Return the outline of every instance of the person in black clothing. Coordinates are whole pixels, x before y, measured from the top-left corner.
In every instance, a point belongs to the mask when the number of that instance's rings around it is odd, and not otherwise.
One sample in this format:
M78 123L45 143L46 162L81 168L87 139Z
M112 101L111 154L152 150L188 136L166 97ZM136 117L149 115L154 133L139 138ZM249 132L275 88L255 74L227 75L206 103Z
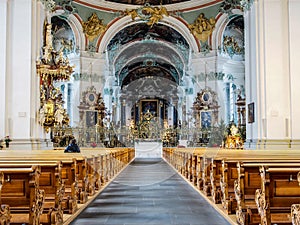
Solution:
M76 152L74 153L79 153L80 151L79 147L76 142L76 139L72 139L70 144L68 145L64 151L66 153L72 153Z

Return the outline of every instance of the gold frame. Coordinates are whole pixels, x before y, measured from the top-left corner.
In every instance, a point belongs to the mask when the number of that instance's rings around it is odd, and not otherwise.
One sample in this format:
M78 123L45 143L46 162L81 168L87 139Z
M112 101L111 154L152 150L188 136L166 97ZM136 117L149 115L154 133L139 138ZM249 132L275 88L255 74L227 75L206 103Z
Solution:
M98 111L96 110L86 110L85 113L85 123L86 127L95 127L93 126L97 125L98 121ZM93 116L92 120L91 117L91 116Z
M212 120L214 120L213 115L213 111L211 110L201 110L200 113L200 124L201 128L211 128L213 124L214 121ZM202 114L205 113L210 115L210 121L209 126L204 126L206 127L201 126L203 125L203 116Z
M145 111L144 113L144 104L148 103L152 104L150 103L155 103L155 110L152 110L151 109L152 106L150 104L150 110L148 110L152 113L154 111L155 111L156 115L155 113L154 117L158 117L159 115L159 101L156 99L142 99L144 100L140 100L139 110L140 116L144 115Z
M255 110L254 106L254 102L250 103L248 105L248 123L254 123L255 121L255 113L254 109Z

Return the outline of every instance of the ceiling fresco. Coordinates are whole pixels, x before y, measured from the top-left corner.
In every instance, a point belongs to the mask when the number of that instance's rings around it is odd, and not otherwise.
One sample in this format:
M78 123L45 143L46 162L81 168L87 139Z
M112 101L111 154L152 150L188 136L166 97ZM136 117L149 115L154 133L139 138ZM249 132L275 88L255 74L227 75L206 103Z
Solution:
M139 5L144 5L148 3L149 4L154 5L158 5L163 4L161 5L169 4L173 4L177 3L191 1L189 0L105 0L108 2L113 2L126 4Z
M110 42L107 48L110 62L110 66L114 67L116 77L118 77L119 85L123 86L133 81L142 77L146 77L151 74L157 76L166 78L179 84L184 70L184 65L188 63L190 49L189 45L182 35L172 28L161 24L155 24L151 27L144 23L139 23L126 27L117 33ZM146 63L151 63L151 65Z
M182 36L182 35L172 28L161 24L155 24L151 27L149 26L145 23L138 23L127 27L118 32L110 42L107 48L108 51L114 48L113 47L113 46L118 45L124 45L130 42L137 40L145 39L150 37L156 40L164 40L168 42L170 42L174 44L179 44L188 49L189 47L188 43L186 41Z
M155 76L165 78L173 82L178 83L178 74L176 73L176 69L171 65L167 63L162 62L156 63L151 60L141 63L136 63L127 67L123 69L124 72L120 74L121 82L122 82L121 86L127 85L133 81L137 80L138 79L146 77Z

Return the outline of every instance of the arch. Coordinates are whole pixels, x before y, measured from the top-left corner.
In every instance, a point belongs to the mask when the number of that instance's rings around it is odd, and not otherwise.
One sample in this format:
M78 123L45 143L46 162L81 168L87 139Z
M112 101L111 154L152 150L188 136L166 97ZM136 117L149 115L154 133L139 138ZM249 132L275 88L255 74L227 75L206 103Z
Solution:
M140 23L141 21L142 20L138 20L132 21L132 20L130 16L126 16L122 18L114 21L113 22L113 23L109 25L109 26L105 33L101 39L101 40L98 47L97 45L98 51L100 53L105 53L108 45L110 41L114 36L117 33L126 27L131 25L135 23ZM187 42L189 44L191 51L196 52L198 51L198 44L186 25L181 21L174 17L170 16L168 17L164 17L159 23L172 28L175 30L180 33Z
M66 18L62 18L62 16L65 12L64 10L60 9L59 9L55 11L52 16L57 16L62 19L66 21L68 23L72 30L75 38L75 42L79 49L85 49L86 47L86 38L84 33L82 27L81 23L82 21L78 14L71 14Z
M116 61L122 56L124 52L128 51L128 49L132 48L136 48L136 47L138 44L145 45L145 43L140 43L135 42L128 44L125 48L121 49L117 55L115 57L113 63L112 61L112 65L115 65ZM177 49L174 49L174 47L167 43L163 43L165 44L163 46L168 49L180 59L182 64L184 65L188 63L189 62L186 62L182 55L179 53L178 53ZM162 45L161 42L159 43L153 43L156 45Z
M233 11L235 12L230 18L228 14L221 13L216 16L217 17L217 21L216 23L214 32L212 34L212 40L216 40L213 42L212 43L212 49L213 49L217 50L219 46L220 48L222 44L222 38L224 31L226 27L230 21L238 16L243 16L242 11L236 9L236 10Z

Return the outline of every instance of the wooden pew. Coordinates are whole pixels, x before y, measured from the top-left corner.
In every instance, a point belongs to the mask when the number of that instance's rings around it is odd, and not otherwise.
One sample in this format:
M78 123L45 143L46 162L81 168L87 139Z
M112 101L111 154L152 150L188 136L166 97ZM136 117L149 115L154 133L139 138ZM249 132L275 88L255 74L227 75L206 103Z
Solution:
M21 224L25 223L30 224L40 224L40 217L42 214L43 207L45 196L45 191L39 188L39 184L40 166L30 166L32 167L6 168L0 168L0 190L1 198L0 205L8 205L4 209L7 213L7 208L9 205L10 217L11 217L8 224Z
M234 190L234 182L237 178L237 162L258 162L262 161L269 162L284 162L288 160L292 162L300 161L300 154L296 152L290 155L285 155L280 151L264 151L242 150L228 150L220 149L216 154L204 155L204 165L205 169L203 175L203 180L204 190L210 190L204 192L208 195L211 195L214 203L222 203L223 207L229 215L235 213L236 205L235 195Z
M88 196L95 195L95 190L99 190L104 183L110 179L134 158L134 149L117 149L109 150L105 149L100 151L83 151L83 153L63 153L59 151L50 151L46 150L40 151L0 151L0 169L6 170L6 175L8 170L24 167L29 169L33 165L40 167L39 178L39 190L43 188L42 195L37 192L31 192L43 197L43 201L41 209L43 209L43 214L36 214L38 211L36 205L33 211L34 219L30 213L30 209L23 211L25 213L17 217L15 215L16 210L14 204L8 206L2 201L2 212L7 212L2 214L0 221L8 221L11 216L11 224L16 223L20 220L20 224L36 221L43 224L62 224L62 212L74 214L78 208L77 203L86 203ZM8 213L12 210L12 216Z
M259 211L255 200L255 194L256 190L261 188L261 178L259 172L259 165L274 166L274 163L280 164L280 167L286 167L286 162L292 168L296 166L300 161L300 153L296 151L292 151L286 152L275 150L256 151L250 150L234 150L214 149L211 151L208 149L197 156L197 163L192 162L186 164L191 165L186 167L182 165L187 159L186 155L187 149L179 149L173 148L172 151L165 152L166 158L179 172L186 177L186 171L188 171L187 179L194 184L194 180L189 179L194 173L189 173L190 169L203 170L198 181L198 188L204 192L207 196L212 195L213 202L216 204L222 203L222 205L228 214L236 214L237 221L241 224L257 224L261 223L261 217L258 212ZM289 216L289 225L291 222L291 217L288 212L289 205L281 207L275 204L271 208L271 217L273 222L278 224L287 222ZM196 157L194 152L192 158ZM295 189L291 189L295 193Z
M43 162L35 161L9 160L7 161L0 161L0 170L2 169L9 170L7 169L16 170L21 170L28 167L29 168L33 166L37 166L40 168L39 177L39 189L43 190L44 192L43 214L41 216L40 221L44 224L63 224L63 210L65 198L64 197L65 190L64 188L64 184L62 180L61 172L62 164L60 161L55 162L49 161Z
M48 204L45 205L45 209L49 210L51 207L53 212L48 215L53 217L53 213L56 212L57 220L61 220L62 210L66 213L70 213L71 214L75 213L78 208L78 201L80 196L83 192L79 189L79 183L78 174L84 170L79 171L80 165L78 166L78 160L75 158L71 159L67 159L61 158L60 162L56 157L44 159L46 158L38 156L40 157L35 156L34 158L29 158L25 160L13 157L12 159L1 159L0 163L0 167L6 168L9 167L15 167L35 165L39 165L41 169L40 180L40 187L46 191L47 199ZM81 157L79 161L82 161Z
M290 224L291 222L291 209L292 205L300 202L300 190L299 183L297 179L300 169L300 164L290 164L284 165L277 164L270 166L266 165L260 166L259 170L261 178L261 187L255 191L255 200L261 220L261 224Z

